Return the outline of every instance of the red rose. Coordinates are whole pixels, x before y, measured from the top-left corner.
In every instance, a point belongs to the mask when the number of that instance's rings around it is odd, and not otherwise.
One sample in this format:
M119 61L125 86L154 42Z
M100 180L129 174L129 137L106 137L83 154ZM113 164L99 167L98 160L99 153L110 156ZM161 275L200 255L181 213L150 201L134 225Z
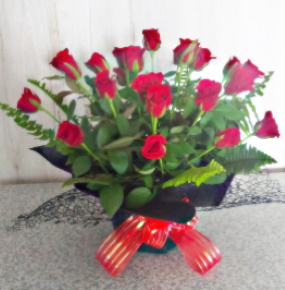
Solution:
M31 90L27 88L24 88L24 91L21 97L18 101L17 106L18 109L26 113L30 113L37 112L38 110L38 108L29 101L32 100L36 101L39 105L41 104L41 100L40 99L37 95L33 94Z
M81 75L81 71L77 64L72 55L70 55L68 50L67 48L63 50L57 53L57 54L52 60L50 63L53 67L62 71L69 77L74 80L76 80L76 76L72 70L66 65L66 63L73 67L77 72L80 76Z
M197 90L197 95L195 101L196 106L202 105L202 111L210 111L217 104L219 95L223 86L219 83L208 79L204 79L202 80L201 80L196 88Z
M80 126L79 126L68 121L63 121L59 126L58 131L56 136L59 140L60 139L69 145L73 147L76 147L83 143L84 138L84 134Z
M272 115L272 113L271 111L267 111L265 114L264 119L256 123L255 128L255 135L260 138L271 138L278 137L280 136L276 122Z
M199 47L199 43L198 42L196 43L189 39L184 39L180 38L180 44L173 50L174 54L174 64L179 64L181 63L190 65L193 61L193 60L196 56L198 52ZM191 44L195 45L192 49L190 48Z
M113 70L116 74L116 78L119 85L124 86L128 85L127 84L126 75L124 70L118 67L119 68L114 68Z
M240 141L240 132L239 128L235 127L231 127L224 130L220 131L216 134L216 141L215 146L218 148L222 149L226 149L226 148L238 145Z
M147 50L151 51L155 51L159 49L160 47L161 42L160 35L158 31L158 29L149 29L147 30L143 30L142 33L144 37L143 40L144 46Z
M96 52L94 53L93 53L91 57L85 64L93 71L97 73L98 73L105 70L109 70L109 65L103 55L100 54Z
M115 47L113 51L113 55L114 55L118 63L120 68L125 69L126 69L131 72L138 72L142 70L143 68L143 55L145 51L145 49L138 46L127 46L129 47L117 48Z
M195 60L194 61L193 66L195 70L201 70L206 65L210 62L211 59L215 59L216 58L211 56L211 51L209 49L205 48L200 48L197 55Z
M163 114L165 109L168 108L171 103L172 98L171 89L169 85L165 85L159 84L158 85L154 85L150 87L147 93L146 98L146 104L148 112L154 116L154 117L159 118Z
M143 74L139 75L132 83L131 87L138 92L139 95L142 100L144 101L147 94L149 88L154 85L162 84L163 78L164 80L164 75L161 73L155 73L151 72L153 73Z
M166 153L165 145L167 141L166 140L164 136L160 135L151 135L146 138L144 146L142 148L142 156L147 159L159 159L163 157Z
M109 71L102 71L96 75L96 77L94 80L94 82L96 86L100 97L102 98L106 97L111 99L115 97L116 93L116 81L110 78L109 77Z
M234 57L228 61L223 70L224 75L228 78L227 82L225 86L225 94L237 94L246 91L252 91L254 88L254 82L257 77L264 75L264 73L259 70L258 67L253 64L250 60L243 64L235 57Z

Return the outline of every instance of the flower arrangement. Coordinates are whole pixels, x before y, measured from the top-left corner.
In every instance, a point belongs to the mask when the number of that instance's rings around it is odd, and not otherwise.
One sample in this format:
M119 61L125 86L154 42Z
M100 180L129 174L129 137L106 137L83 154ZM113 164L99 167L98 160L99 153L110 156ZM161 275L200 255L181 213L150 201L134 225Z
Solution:
M159 191L165 188L173 188L189 182L198 186L202 184L222 184L230 175L242 172L247 173L258 170L261 166L276 162L272 157L245 143L249 137L268 138L279 137L278 127L270 111L266 112L262 120L258 116L253 102L255 97L263 95L263 90L273 73L264 74L249 60L243 63L236 57L231 58L223 69L223 79L219 81L201 78L193 79L193 73L200 74L214 58L209 49L201 47L197 40L182 39L173 52L173 61L175 70L164 73L156 71L154 65L155 55L161 44L160 35L157 29L143 30L143 47L131 46L113 49L113 54L119 66L112 69L103 55L95 52L85 64L92 72L92 76L83 76L79 65L67 49L60 51L49 63L64 74L45 78L49 81L65 81L70 90L57 93L51 92L46 85L46 81L27 80L40 92L45 94L62 112L63 118L59 119L42 106L40 97L26 87L15 108L0 102L0 108L13 118L16 123L41 140L46 140L48 144L34 149L56 166L71 173L72 177L63 183L66 185L75 185L98 196L107 214L111 217L120 209L133 213L138 213L170 220L185 218L191 219L195 213L190 203L186 208L183 201L171 200L171 205L162 210L164 205L154 202ZM30 113L46 112L58 125L56 130L45 129L30 118ZM74 93L88 100L87 114L80 116L74 113L78 102L74 100L67 104L64 97ZM150 55L152 71L144 71L144 57L146 50ZM176 212L175 218L163 214L162 211ZM241 141L241 133L244 137Z

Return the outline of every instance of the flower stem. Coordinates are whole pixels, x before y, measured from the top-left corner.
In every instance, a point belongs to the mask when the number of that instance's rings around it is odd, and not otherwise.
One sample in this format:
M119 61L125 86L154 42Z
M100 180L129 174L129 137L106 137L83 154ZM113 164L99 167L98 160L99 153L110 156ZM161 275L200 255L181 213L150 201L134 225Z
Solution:
M32 99L29 99L30 103L31 103L40 110L44 112L50 116L55 122L60 123L60 122L50 111L46 109L40 104L36 101Z
M105 173L109 173L108 172L105 167L102 163L98 156L95 155L85 143L82 143L81 146L86 150L88 154L92 156L97 162L98 160L98 162L100 166L103 170Z
M152 133L155 134L156 134L158 121L158 118L154 118L156 117L151 116L152 126Z
M162 159L160 157L159 162L161 170L161 173L164 174L164 171Z
M152 72L154 72L154 51L150 51L151 60L151 64Z
M76 83L82 91L84 94L85 95L89 98L90 101L94 101L95 99L93 95L84 85L84 84L81 83L79 79L76 82Z
M115 119L117 116L113 101L113 99L109 98L109 104L111 109Z
M203 116L204 112L205 111L200 110L202 109L200 107L199 112L194 121L192 125L193 126L195 126L202 116Z
M188 160L188 164L191 164L194 160L198 159L212 151L214 148L215 150L215 146L213 146L209 148L203 152L199 155L195 157L189 161Z

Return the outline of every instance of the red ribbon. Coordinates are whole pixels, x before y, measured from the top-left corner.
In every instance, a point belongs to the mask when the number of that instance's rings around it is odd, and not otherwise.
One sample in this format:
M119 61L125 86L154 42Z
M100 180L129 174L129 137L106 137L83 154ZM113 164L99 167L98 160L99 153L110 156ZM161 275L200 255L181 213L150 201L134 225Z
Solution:
M195 229L198 219L197 215L190 221L185 224L154 219L141 216L131 216L114 231L111 234L103 243L97 251L95 256L110 275L114 276L120 273L127 265L140 246L144 243L159 249L163 247L168 237L175 242L190 267L195 271L201 274L205 274L221 260L221 254L217 247L205 236Z

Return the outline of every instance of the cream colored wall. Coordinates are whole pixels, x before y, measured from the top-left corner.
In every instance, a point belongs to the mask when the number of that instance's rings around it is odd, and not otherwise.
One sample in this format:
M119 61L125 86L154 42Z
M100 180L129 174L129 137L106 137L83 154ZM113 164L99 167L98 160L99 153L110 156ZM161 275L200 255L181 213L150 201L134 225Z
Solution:
M127 0L0 0L0 101L15 105L22 92L24 86L33 87L26 82L26 78L38 78L57 73L48 63L59 50L68 47L77 60L82 63L88 59L92 52L97 51L105 54L110 61L114 63L111 53L114 46L122 47L132 44L141 45L141 30L145 28L159 28L162 40L162 46L157 56L156 65L157 69L165 71L171 68L172 50L178 43L178 37L199 39L203 47L208 47L217 58L206 70L204 76L220 80L222 67L229 57L235 55L244 61L249 58L264 71L275 70L275 74L266 91L266 96L258 102L260 111L273 110L283 136L279 139L261 141L257 139L251 142L277 159L279 163L274 167L285 167L284 133L285 129L284 108L285 59L284 54L285 0L262 0L256 1L238 0ZM42 144L17 126L0 111L0 183L15 183L62 180L66 175L53 167L27 148ZM35 114L34 118L48 127L56 125L42 114ZM39 91L35 90L41 97L44 105L56 114L55 109ZM61 84L53 84L53 89L57 91L63 88Z

